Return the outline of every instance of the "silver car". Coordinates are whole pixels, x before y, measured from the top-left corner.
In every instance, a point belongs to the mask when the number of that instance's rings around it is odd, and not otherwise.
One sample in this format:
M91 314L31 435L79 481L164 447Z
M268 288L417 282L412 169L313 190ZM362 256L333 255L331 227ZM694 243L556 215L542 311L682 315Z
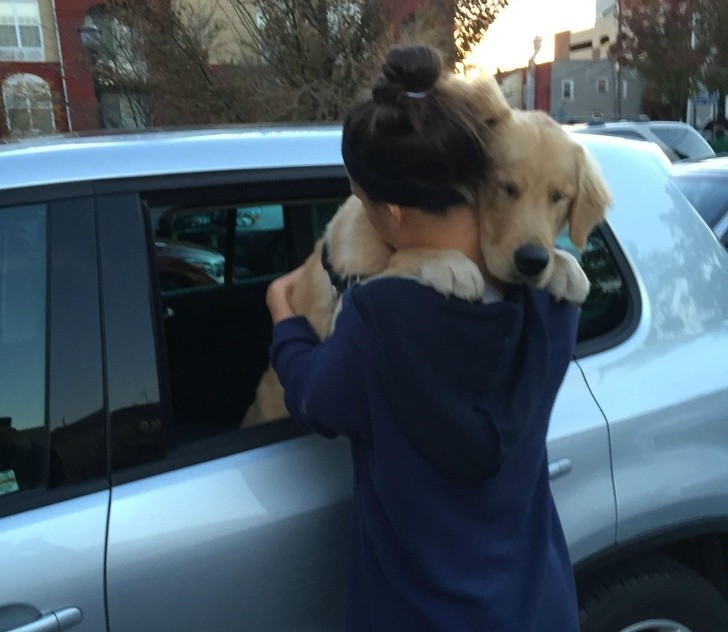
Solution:
M270 279L301 262L348 191L337 127L226 129L58 139L0 147L0 569L0 630L177 631L190 630L325 631L342 629L352 473L347 441L305 434L288 418L245 430L239 425L266 364L271 325L263 297ZM712 632L728 629L728 254L673 183L661 152L652 145L579 134L578 139L599 162L615 199L606 223L594 232L581 259L594 287L581 316L578 346L553 410L549 438L551 482L575 566L584 632ZM175 288L160 285L159 244L191 243L224 256L223 282Z
M677 121L653 121L647 120L606 122L598 120L585 124L580 124L569 126L570 131L577 133L584 133L653 142L661 148L670 161L674 162L686 159L697 159L715 157L715 152L701 134L694 128L686 123Z

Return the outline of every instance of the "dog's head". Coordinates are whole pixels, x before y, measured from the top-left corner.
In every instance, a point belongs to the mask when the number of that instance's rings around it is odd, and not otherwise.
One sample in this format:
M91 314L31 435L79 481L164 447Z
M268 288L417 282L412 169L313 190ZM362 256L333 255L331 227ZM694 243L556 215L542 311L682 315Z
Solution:
M494 165L494 175L481 191L479 215L482 251L487 269L496 278L509 283L524 283L537 287L545 286L553 272L555 238L568 225L572 243L579 249L584 249L590 231L602 220L609 201L609 194L596 165L581 147L545 113L511 111L494 121L491 149Z

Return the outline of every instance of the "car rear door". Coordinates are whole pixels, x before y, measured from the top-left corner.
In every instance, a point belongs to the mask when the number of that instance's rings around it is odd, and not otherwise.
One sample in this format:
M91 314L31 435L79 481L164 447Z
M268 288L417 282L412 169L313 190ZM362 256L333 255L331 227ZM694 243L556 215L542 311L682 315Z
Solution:
M43 201L22 201L0 208L0 569L0 630L105 630L104 567L105 541L109 499L97 265L96 236L92 199L84 196L60 199L48 192L35 196Z

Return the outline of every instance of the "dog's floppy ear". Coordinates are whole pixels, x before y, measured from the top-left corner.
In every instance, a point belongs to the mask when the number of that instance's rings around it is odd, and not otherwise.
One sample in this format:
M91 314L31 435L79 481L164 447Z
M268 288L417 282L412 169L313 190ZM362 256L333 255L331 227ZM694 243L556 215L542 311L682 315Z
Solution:
M611 201L609 192L597 165L582 147L574 142L574 147L577 176L576 194L569 211L569 232L572 243L581 251L585 246L589 235L596 225L601 222Z

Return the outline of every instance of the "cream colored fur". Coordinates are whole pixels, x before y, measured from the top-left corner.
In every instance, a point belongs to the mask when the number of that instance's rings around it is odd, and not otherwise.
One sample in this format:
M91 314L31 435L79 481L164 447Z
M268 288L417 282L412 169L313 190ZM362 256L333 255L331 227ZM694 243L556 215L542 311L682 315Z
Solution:
M509 283L527 282L515 270L512 256L518 247L527 243L545 246L551 255L547 269L532 284L545 288L557 298L582 304L590 290L588 280L575 257L553 248L554 238L568 223L572 240L577 247L583 248L589 233L602 218L609 202L609 195L595 165L578 145L545 114L513 111L507 104L494 80L486 76L452 78L452 88L462 91L463 98L471 100L484 121L488 123L492 136L488 141L494 163L496 178L482 187L478 209L482 251L488 271L496 278ZM468 300L479 300L485 289L484 279L476 264L460 252L452 250L407 249L395 252L381 240L372 226L360 201L351 195L328 225L324 236L304 264L304 273L290 296L293 312L307 317L322 340L331 332L338 302L321 262L322 243L326 240L332 266L341 277L359 277L364 280L387 276L402 276L414 278L446 295ZM249 425L286 416L282 387L270 365L259 383L255 401L246 414L243 425ZM519 191L515 197L509 193L511 184Z

